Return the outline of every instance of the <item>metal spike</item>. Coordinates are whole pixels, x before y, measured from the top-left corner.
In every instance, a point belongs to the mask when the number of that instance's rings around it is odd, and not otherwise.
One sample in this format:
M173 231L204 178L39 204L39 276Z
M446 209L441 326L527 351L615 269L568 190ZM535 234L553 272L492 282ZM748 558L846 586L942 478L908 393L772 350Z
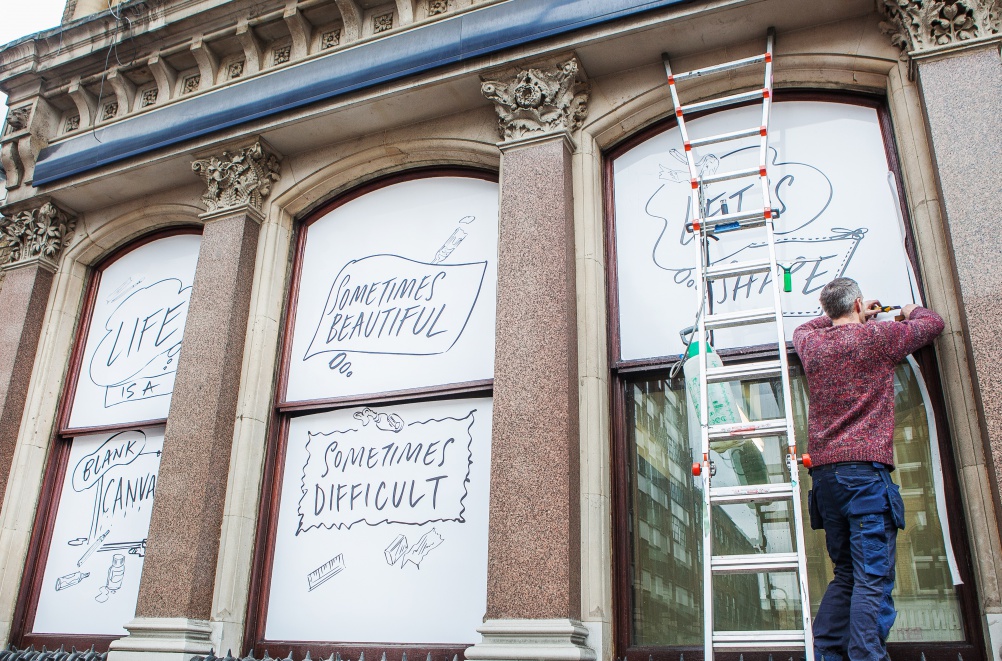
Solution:
M406 652L403 652L402 657L402 661L407 661L407 656Z
M360 653L358 661L364 661L364 651Z
M293 649L290 649L287 656L283 661L294 661L293 653Z
M306 654L303 660L304 661L312 661L311 655L309 650L307 650Z

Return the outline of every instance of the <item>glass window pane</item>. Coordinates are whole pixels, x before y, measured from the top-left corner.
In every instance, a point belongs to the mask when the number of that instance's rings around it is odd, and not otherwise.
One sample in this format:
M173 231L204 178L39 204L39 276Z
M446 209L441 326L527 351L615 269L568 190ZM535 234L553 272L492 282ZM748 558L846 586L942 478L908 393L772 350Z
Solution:
M697 435L688 432L695 427L695 413L686 401L682 380L651 379L626 384L628 439L633 452L631 486L634 645L702 645L702 479L691 476L691 464L699 455ZM903 363L896 372L895 480L901 485L906 507L907 528L898 537L897 581L894 596L899 615L889 641L944 641L964 639L959 603L952 583L935 490L931 440L935 441L935 429L928 400L911 365ZM720 630L799 628L800 610L794 574L775 573L718 577L714 592L716 625ZM791 515L785 502L714 507L714 554L789 552L795 549ZM714 481L717 486L786 482L782 439L768 438L716 446L711 455L718 470ZM749 420L781 417L781 394L778 380L730 385L733 400ZM823 531L807 531L806 541L812 608L814 613L832 573L825 549ZM806 442L807 401L805 381L799 375L792 380L798 445ZM801 469L803 484L810 484L806 471Z

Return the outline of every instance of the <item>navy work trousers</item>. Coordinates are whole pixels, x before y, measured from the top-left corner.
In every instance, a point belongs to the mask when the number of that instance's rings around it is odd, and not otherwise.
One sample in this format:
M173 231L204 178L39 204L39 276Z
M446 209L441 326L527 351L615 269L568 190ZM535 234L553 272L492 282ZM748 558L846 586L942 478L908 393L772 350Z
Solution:
M904 506L897 486L891 481L888 468L880 463L854 462L819 466L812 469L812 490L808 493L811 528L825 530L827 551L834 565L834 576L823 597L813 627L816 660L821 661L883 661L887 659L886 640L896 616L891 592L894 586L897 529L904 529Z

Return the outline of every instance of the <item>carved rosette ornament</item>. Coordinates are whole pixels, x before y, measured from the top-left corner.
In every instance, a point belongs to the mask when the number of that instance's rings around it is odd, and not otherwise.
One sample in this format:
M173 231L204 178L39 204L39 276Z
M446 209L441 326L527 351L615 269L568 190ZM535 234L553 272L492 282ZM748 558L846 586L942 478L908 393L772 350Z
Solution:
M908 54L953 46L965 41L1002 34L1002 0L881 0L883 12L889 20L880 24L881 30L890 36L892 43L902 50L902 59L906 59Z
M272 185L279 180L280 161L278 157L266 150L260 141L235 152L224 151L221 156L198 160L192 162L192 170L204 179L207 189L201 198L209 214L245 207L249 207L259 212L263 212L263 203L271 191Z
M49 201L36 208L21 211L8 218L0 216L0 254L2 258L0 268L26 264L35 259L54 267L63 249L70 239L75 229L76 219Z
M553 67L521 69L508 81L484 80L481 89L484 96L494 102L499 119L500 134L505 141L528 137L532 135L560 131L572 131L579 128L586 115L590 89L588 83L577 81L579 67L576 60L572 59Z

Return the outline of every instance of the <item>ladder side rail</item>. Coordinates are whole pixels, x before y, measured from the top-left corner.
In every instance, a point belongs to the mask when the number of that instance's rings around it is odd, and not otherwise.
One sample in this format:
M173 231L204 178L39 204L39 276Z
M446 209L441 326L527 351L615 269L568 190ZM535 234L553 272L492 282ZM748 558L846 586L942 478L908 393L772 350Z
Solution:
M690 143L687 130L684 119L681 102L679 98L674 76L672 72L668 58L666 54L662 54L664 64L668 81L670 94L675 108L675 112L680 133L683 142L684 150L690 175L690 179L695 189L695 183L697 176L697 169ZM693 205L693 214L695 214L695 205Z
M714 610L713 605L713 565L712 504L710 494L712 483L712 472L710 462L709 413L707 369L708 351L706 336L706 310L702 308L706 297L706 244L708 240L705 231L697 231L699 237L697 263L697 298L702 312L697 322L697 329L699 345L699 399L700 403L699 418L702 459L703 495L703 614L705 661L713 661ZM701 185L692 190L693 205L703 206L699 203ZM701 216L705 214L705 209L700 208L699 212Z
M765 225L773 285L773 292L776 315L777 349L781 366L781 378L784 412L787 424L787 451L786 455L792 492L790 506L793 515L797 549L797 578L800 597L806 661L814 661L814 651L811 608L809 597L805 542L805 535L797 454L789 366L782 306L782 292L778 270L775 234L775 219L769 218ZM771 92L763 97L763 128L761 141L763 201L766 209L771 209L771 189L767 174L769 125L773 87L772 60L774 33L771 28L767 37L767 54L765 72L765 89Z
M805 661L814 661L811 606L808 589L808 577L806 561L805 534L797 456L788 355L786 350L785 333L781 303L781 289L780 280L777 275L775 239L773 225L775 221L768 221L766 225L770 258L775 265L772 273L774 298L776 305L776 319L778 343L777 349L781 366L781 377L784 412L787 425L787 448L786 459L792 491L790 506L794 520L794 530L797 545L798 567L797 578L802 610L802 622L805 638Z

